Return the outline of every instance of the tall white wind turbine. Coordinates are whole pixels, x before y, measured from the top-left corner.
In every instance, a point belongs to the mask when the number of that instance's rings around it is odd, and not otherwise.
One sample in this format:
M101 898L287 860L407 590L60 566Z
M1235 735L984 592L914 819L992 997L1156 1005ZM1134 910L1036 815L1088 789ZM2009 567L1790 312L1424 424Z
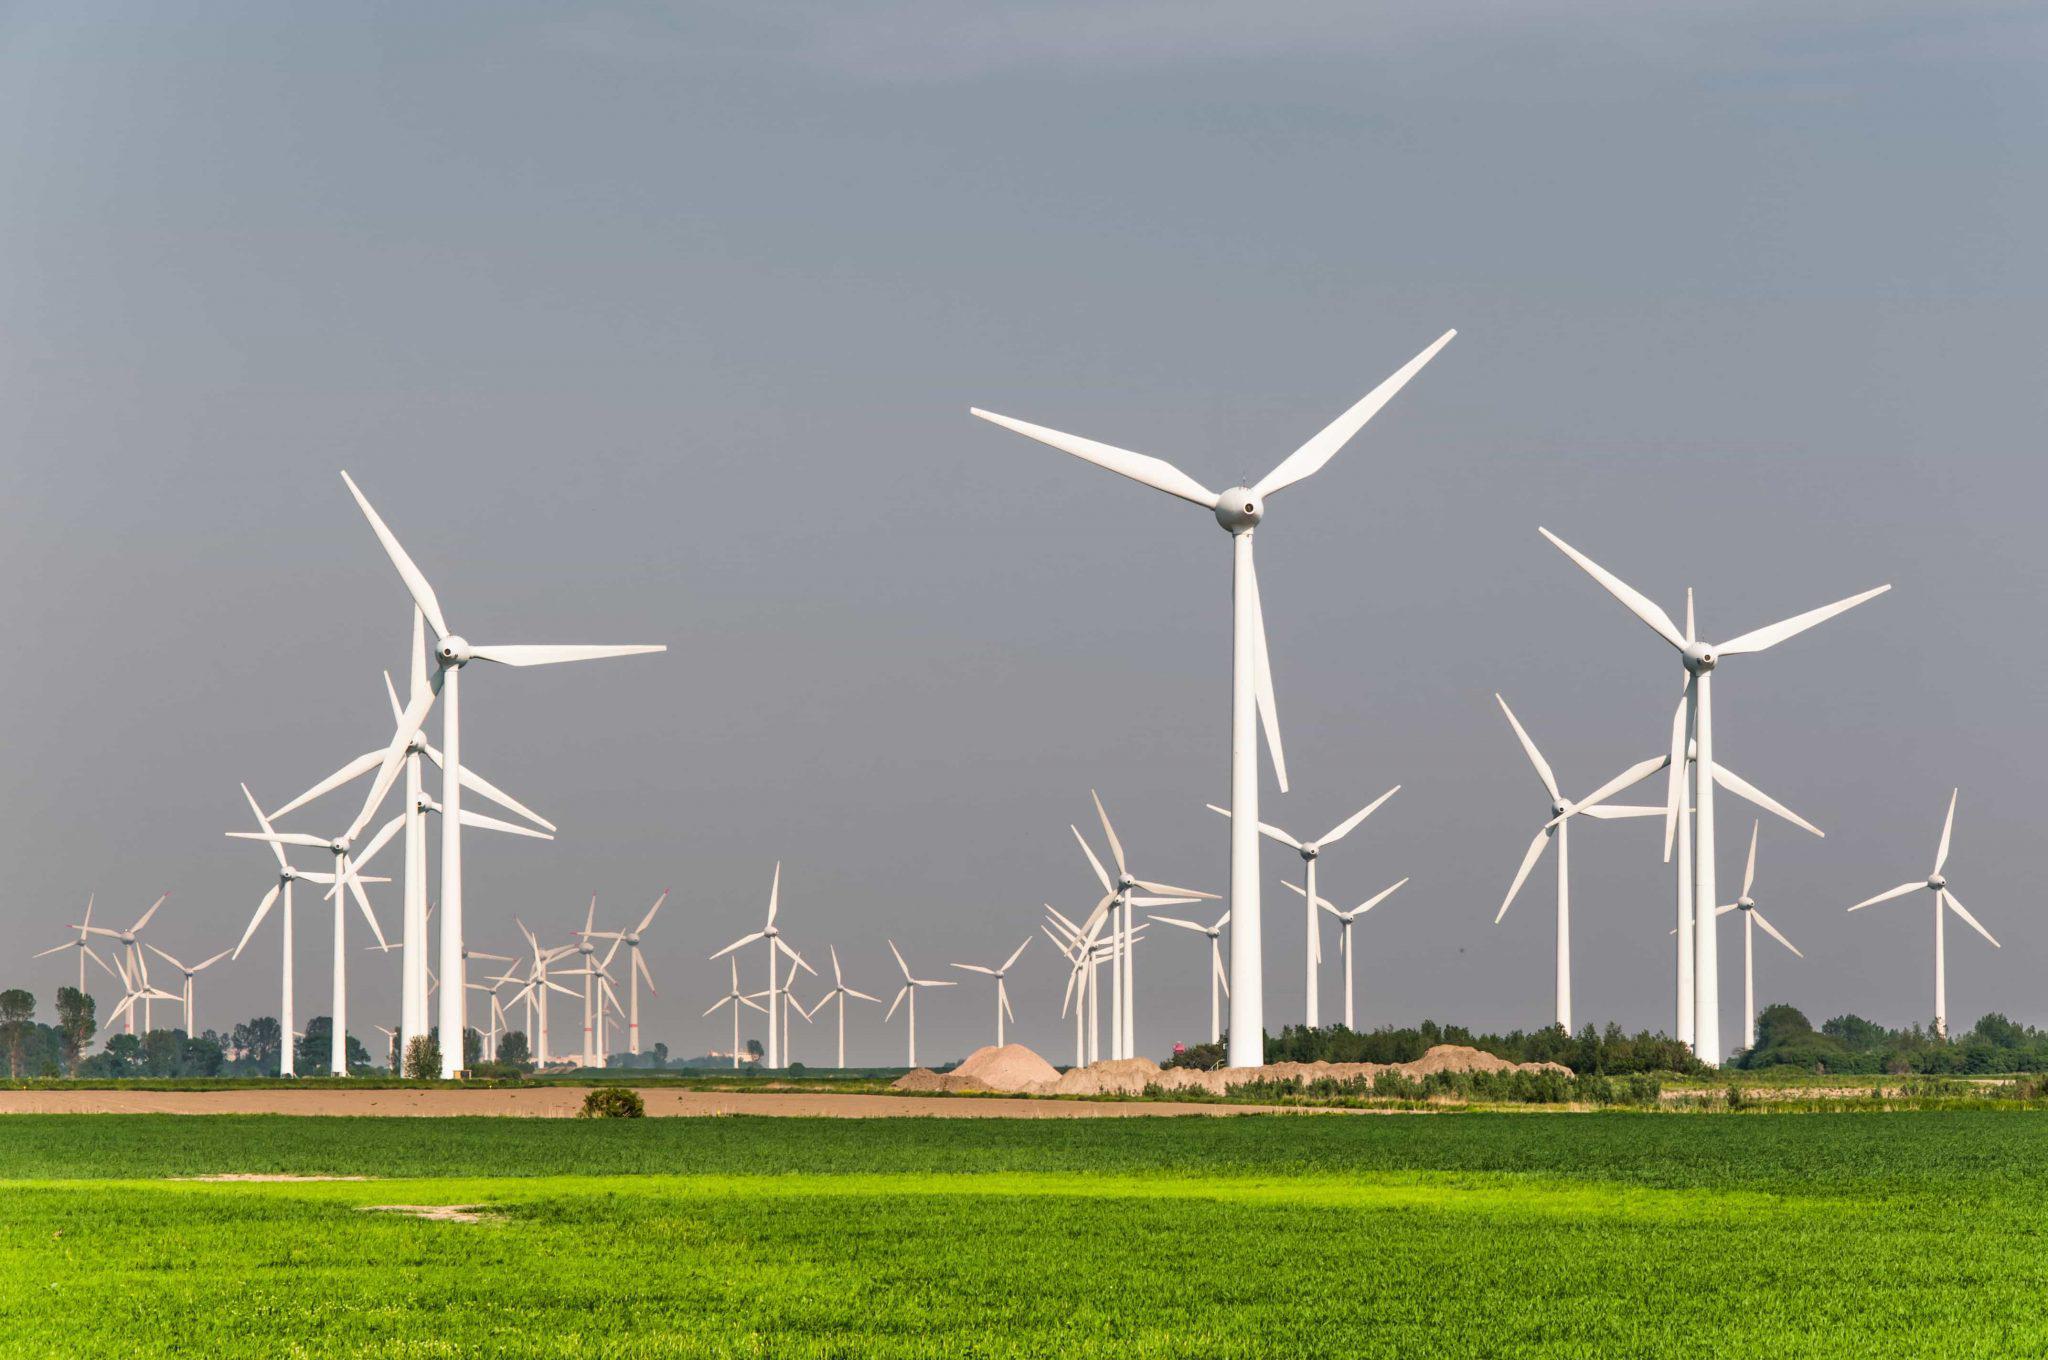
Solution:
M1796 956L1803 959L1803 954L1763 916L1751 894L1754 883L1760 822L1753 822L1752 838L1741 893L1737 901L1717 908L1716 917L1738 909L1743 913L1744 929L1743 947L1744 963L1744 1050L1754 1050L1757 1042L1757 1010L1754 985L1754 929L1759 927Z
M854 989L844 983L841 966L836 954L836 946L828 946L831 959L834 979L833 987L821 998L811 1012L813 1016L828 1003L836 1002L838 1006L837 1067L842 1070L846 1068L845 1045L845 1019L846 999L850 997L879 1004L879 998Z
M1305 993L1305 1024L1312 1029L1320 1027L1319 968L1321 961L1320 928L1315 905L1317 864L1322 851L1342 839L1401 789L1396 785L1338 825L1318 840L1301 841L1276 825L1261 821L1258 829L1266 837L1294 849L1304 861L1304 882L1302 894L1307 905L1305 924L1305 954L1306 970ZM1207 807L1227 818L1231 816L1230 810L1211 803Z
M740 1050L740 1007L745 1006L767 1014L767 1008L742 991L739 984L736 958L730 958L731 972L730 990L702 1014L707 1018L723 1006L731 1005L733 1018L732 1067L737 1070L741 1065Z
M1039 927L1069 963L1069 974L1060 1017L1065 1017L1071 1006L1075 1020L1075 1068L1085 1067L1089 1062L1085 1009L1092 951L1074 924L1047 904L1045 909L1053 919Z
M1230 1065L1252 1067L1263 1065L1264 1023L1258 853L1259 795L1255 730L1262 720L1279 789L1288 789L1252 548L1253 531L1263 518L1266 498L1318 472L1456 333L1450 330L1252 485L1213 492L1166 461L974 408L971 414L1211 511L1233 540L1232 633L1230 906L1237 926L1232 930Z
M32 958L41 958L70 949L78 950L79 979L77 990L83 995L86 990L86 978L85 961L89 957L111 977L119 978L114 971L100 955L90 946L90 937L93 932L91 922L93 907L93 896L89 895L88 905L82 923L66 927L79 933L76 938L34 954Z
M531 955L529 977L520 994L513 999L527 1001L531 1017L537 1066L544 1066L551 1062L549 990L575 997L575 992L551 979L549 972L550 965L576 951L574 944L545 948L540 945L537 936L515 916L515 923L528 943Z
M1555 1021L1567 1034L1572 1033L1572 1008L1569 884L1569 820L1577 814L1603 819L1661 816L1666 812L1662 806L1619 806L1591 801L1575 804L1563 796L1550 766L1503 698L1496 693L1497 700L1549 798L1551 819L1534 836L1495 919L1499 924L1547 847L1555 842L1557 886ZM1608 794L1625 789L1663 767L1654 757L1626 771L1601 792Z
M777 861L771 881L771 890L765 923L762 929L744 936L711 955L711 959L731 954L748 945L764 940L768 942L769 1003L766 1008L771 1016L769 1041L765 1067L779 1070L784 1064L781 1048L780 1032L785 1019L777 1006L777 998L780 988L779 956L785 954L794 959L808 972L816 973L782 937L776 919L779 908L780 863Z
M124 984L135 999L142 1002L144 1033L150 1031L150 1002L166 997L150 986L146 962L139 939L140 934L170 895L166 892L160 896L131 927L121 930L85 924L76 927L84 935L98 935L115 940L119 948L114 951ZM134 1007L124 1007L127 1023L126 1033L134 1033Z
M1722 1057L1719 1021L1719 981L1713 904L1717 904L1715 814L1716 767L1713 748L1712 677L1722 658L1766 650L1890 589L1887 584L1738 636L1717 646L1681 632L1661 607L1540 525L1539 531L1628 610L1678 652L1687 677L1685 700L1688 720L1678 731L1669 760L1673 787L1667 801L1667 856L1682 805L1687 753L1692 760L1693 878L1694 978L1694 1049L1700 1061L1718 1067Z
M1227 909L1209 927L1180 918L1152 914L1147 920L1172 925L1205 935L1209 941L1211 960L1211 977L1210 981L1211 1009L1210 1043L1219 1042L1222 1034L1219 989L1221 996L1227 998L1229 989L1227 972L1224 967L1220 939L1221 932L1230 921L1230 913ZM1347 979L1347 1026L1349 1023L1349 988Z
M1354 980L1352 930L1360 918L1400 889L1409 879L1405 877L1347 912L1325 899L1318 899L1317 907L1335 918L1340 927L1340 955L1344 971L1345 1028L1356 1032L1354 1001ZM1306 895L1299 885L1286 881L1285 886L1298 894Z
M146 1008L152 1001L159 1000L175 1002L180 997L152 985L140 969L129 967L124 955L116 954L116 961L124 991L123 999L100 1025L98 1032L105 1033L118 1021L124 1022L124 1032L132 1035L134 1031L136 1006L138 1002ZM151 1027L145 1015L144 1032L148 1033ZM139 951L136 956L139 965L140 957Z
M270 837L275 829L244 783L241 788L256 820L279 865L278 877L260 901L230 957L237 960L272 907L281 901L281 999L279 1021L282 1033L287 1037L281 1045L280 1077L295 1076L295 1045L289 1037L295 1030L293 886L299 879L322 884L335 883L334 874L312 871L299 871L289 862L284 844Z
M188 1037L196 1037L199 1032L196 1027L195 985L194 980L197 973L230 956L233 950L224 950L196 964L188 966L164 950L150 942L146 947L156 953L182 974L183 980L181 991L184 1013L184 1028Z
M899 951L891 939L888 944L903 974L904 982L885 1016L885 1023L908 998L908 1032L907 1065L913 1069L917 1066L915 1043L915 1000L918 989L925 987L947 987L958 985L952 981L916 979Z
M463 934L461 772L459 697L461 671L472 659L519 667L663 652L665 645L472 644L449 628L432 586L345 471L342 478L400 576L424 620L434 630L437 667L426 690L413 696L385 753L368 798L350 833L351 838L366 826L399 771L410 743L438 691L443 699L441 870L441 955L440 1030L459 1037L466 1029L467 990L460 966ZM453 1077L461 1068L460 1044L443 1044L443 1077Z
M644 935L669 895L669 890L665 888L636 926L625 932L593 932L592 938L604 938L623 943L629 952L628 979L628 1052L637 1055L640 1051L638 989L641 979L645 980L651 995L659 996L652 974L641 950Z
M1027 935L1024 940L1002 965L996 968L964 963L952 963L955 968L978 973L992 977L996 984L996 1047L1002 1047L1005 1042L1004 1016L1014 1019L1007 997L1005 978L1007 973L1031 942L1031 938Z
M1934 923L1935 1029L1944 1038L1947 1033L1945 969L1945 914L1951 910L1995 947L2003 947L1963 906L1949 890L1944 871L1950 849L1958 789L1952 795L1932 872L1924 881L1912 881L1873 896L1849 908L1851 912L1922 889L1933 893Z

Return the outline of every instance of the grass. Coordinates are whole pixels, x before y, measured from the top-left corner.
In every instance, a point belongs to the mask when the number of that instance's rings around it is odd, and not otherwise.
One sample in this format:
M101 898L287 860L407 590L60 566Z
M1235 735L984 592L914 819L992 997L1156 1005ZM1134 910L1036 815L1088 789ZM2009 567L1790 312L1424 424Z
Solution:
M28 1355L171 1351L217 1355L1041 1355L1162 1356L2017 1355L2048 1351L2048 1245L2036 1209L2048 1187L2048 1117L2029 1111L1739 1116L1624 1114L1403 1117L1323 1115L1049 1121L712 1119L615 1122L127 1116L10 1116L0 1126L0 1353ZM234 1171L377 1175L367 1182L219 1184L165 1178ZM362 1211L377 1204L483 1204L491 1217L466 1225Z

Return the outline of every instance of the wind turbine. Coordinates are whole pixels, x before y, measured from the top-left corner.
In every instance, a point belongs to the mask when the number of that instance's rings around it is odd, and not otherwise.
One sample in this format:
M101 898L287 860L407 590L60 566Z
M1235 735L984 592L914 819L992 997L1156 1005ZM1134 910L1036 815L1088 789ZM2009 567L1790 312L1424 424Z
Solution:
M1071 1006L1075 1019L1075 1068L1087 1067L1089 1061L1086 1010L1094 950L1081 935L1074 923L1046 904L1046 911L1059 928L1050 922L1041 924L1041 930L1068 961L1069 973L1061 1013L1063 1019Z
M1717 903L1714 823L1716 774L1712 720L1712 676L1722 658L1766 650L1890 589L1887 584L1738 636L1718 646L1698 639L1691 629L1682 634L1664 609L1540 525L1538 530L1627 609L1679 653L1687 677L1685 699L1687 722L1675 728L1668 768L1672 771L1672 793L1667 799L1667 857L1682 805L1687 753L1692 758L1693 884L1694 973L1694 1043L1697 1058L1716 1067L1721 1062L1716 934L1711 906Z
M879 1004L879 998L856 990L844 983L841 967L836 954L836 946L828 946L831 958L834 977L833 987L821 998L811 1012L813 1016L827 1004L836 1001L838 1005L838 1036L837 1067L842 1070L846 1068L845 1047L845 1020L846 998L851 997Z
M771 1028L779 1031L778 1042L782 1065L787 1067L792 1060L790 1013L792 1009L811 1024L814 1011L807 1010L794 998L793 987L799 967L809 968L799 955L791 953L788 972L784 978L779 996L773 998L771 1003L776 1009L770 1020ZM756 992L755 998L765 994Z
M1231 913L1227 910L1208 927L1180 918L1153 914L1148 917L1149 921L1169 924L1205 935L1209 939L1212 968L1210 981L1211 1003L1211 1043L1219 1042L1222 1034L1219 989L1222 997L1227 997L1229 988L1227 972L1224 967L1220 939L1221 930L1229 923ZM1348 953L1347 955L1347 1027L1349 1024Z
M907 998L909 1003L907 1010L908 1026L908 1066L914 1069L917 1065L915 1050L915 996L919 987L946 987L958 985L952 981L915 979L899 951L891 939L889 945L903 974L905 980L885 1016L886 1023Z
M669 889L664 890L637 925L628 932L592 932L592 938L607 938L624 944L629 952L628 1051L636 1055L640 1052L639 1031L638 985L644 977L651 995L659 996L651 972L641 951L642 938L669 895Z
M1257 724L1262 720L1280 791L1288 790L1252 548L1253 531L1263 518L1266 498L1316 473L1456 334L1450 330L1251 486L1213 492L1166 461L974 408L976 416L1211 511L1233 539L1231 757L1231 908L1238 927L1232 931L1230 1066L1263 1066L1264 1030L1258 854Z
M195 965L187 966L166 951L151 943L146 945L183 974L182 998L184 1009L185 1032L190 1037L197 1037L194 976L198 973L232 954L233 950L224 950Z
M1007 997L1005 979L1007 973L1032 941L1028 934L1010 957L998 968L955 962L952 967L989 976L996 980L996 1047L1002 1047L1005 1042L1004 1022L1006 1013L1014 1019Z
M1297 851L1304 862L1305 881L1302 894L1308 905L1305 922L1306 998L1305 1013L1307 1027L1320 1028L1318 975L1321 958L1319 921L1313 902L1316 898L1316 867L1322 850L1342 839L1401 789L1397 785L1338 825L1319 840L1303 842L1274 824L1259 822L1260 833ZM1210 809L1227 818L1231 816L1229 809L1208 803Z
M261 900L231 957L236 960L274 904L282 900L281 925L282 946L280 1028L287 1038L281 1045L280 1077L295 1076L295 1043L288 1038L294 1033L294 1006L293 885L300 880L324 884L334 883L334 874L298 870L289 862L283 842L268 840L269 845L279 864L278 878ZM274 827L244 783L242 789L259 826L266 837L274 832Z
M1495 919L1498 925L1549 844L1556 843L1557 913L1555 996L1555 1022L1567 1035L1572 1032L1572 1002L1569 892L1569 818L1582 814L1598 819L1662 816L1667 809L1660 806L1622 806L1588 802L1575 804L1563 796L1550 766L1506 702L1497 692L1496 698L1550 800L1550 820L1534 835ZM1627 770L1602 793L1607 795L1628 787L1662 768L1658 759L1650 759Z
M1923 881L1907 882L1847 908L1851 912L1925 888L1934 894L1934 914L1935 1028L1939 1035L1946 1037L1945 933L1945 909L1953 911L1995 947L2003 947L1963 906L1948 889L1947 880L1943 873L1950 848L1955 810L1959 789L1952 794L1932 873Z
M1761 914L1751 893L1755 874L1760 822L1753 822L1752 839L1741 894L1735 903L1720 906L1715 913L1717 917L1736 910L1743 911L1744 927L1744 1050L1754 1050L1757 1043L1753 948L1754 928L1758 926L1796 956L1803 959L1803 954Z
M1346 912L1327 900L1318 898L1315 905L1336 919L1340 927L1340 948L1345 980L1345 1028L1356 1032L1354 1012L1353 957L1351 941L1352 928L1360 918L1403 886L1410 880L1406 877ZM1300 886L1288 881L1284 885L1298 894L1307 896Z
M741 1066L740 1051L740 1007L745 1006L767 1014L767 1008L740 990L737 969L737 959L729 959L731 970L731 985L729 991L703 1013L707 1018L723 1006L731 1005L733 1019L732 1066L736 1070Z
M550 979L548 969L551 963L575 951L574 944L544 948L539 943L536 935L515 916L515 923L527 940L531 952L530 975L521 995L514 998L515 1002L525 999L534 1018L533 1028L536 1035L536 1061L539 1066L546 1066L551 1060L549 1045L549 1000L546 994L550 989L573 997L576 993Z
M78 926L79 934L98 934L122 944L115 952L115 963L121 964L121 982L130 992L116 1014L127 1014L127 1033L135 1033L135 1011L126 1002L141 1001L141 1027L145 1033L150 1032L150 1002L176 1002L177 997L150 985L150 967L144 959L137 937L171 894L163 893L128 930L110 930L104 926Z
M466 1026L467 988L460 970L463 933L461 778L459 696L461 671L472 659L519 667L663 652L665 645L475 645L450 630L432 586L347 473L340 475L400 576L426 624L434 630L437 667L426 688L414 693L383 756L374 785L350 834L356 834L367 824L398 772L414 732L423 721L437 691L443 696L441 883L441 952L443 984L440 996L440 1031L461 1036ZM452 1078L461 1068L459 1045L443 1045L443 1076Z
M134 1008L138 1001L146 1008L152 1000L178 1001L179 997L155 987L149 982L144 971L129 968L122 955L116 954L116 962L119 966L119 976L124 988L124 998L101 1025L99 1032L104 1033L118 1020L124 1021L124 1033L134 1035ZM144 1033L150 1032L151 1027L145 1014ZM138 951L136 959L139 966L141 957Z
M117 976L102 957L90 945L89 940L93 930L91 923L93 907L93 897L89 895L88 905L82 923L67 927L79 932L77 938L37 953L32 958L41 958L69 949L78 950L79 976L78 991L84 995L86 987L85 961L89 957L113 978Z
M1113 881L1077 827L1070 826L1105 894L1080 928L1092 944L1106 919L1111 928L1112 1000L1112 1058L1127 1058L1135 1055L1135 970L1132 943L1132 908L1182 904L1197 900L1214 900L1216 895L1135 878L1128 870L1123 849L1098 795L1090 791L1118 873ZM1133 889L1141 889L1156 896L1133 896Z
M780 1031L783 1018L775 1008L777 994L781 988L777 955L785 954L795 959L807 971L815 973L782 938L776 919L779 907L779 888L780 864L778 860L771 882L771 892L764 927L737 940L710 956L712 960L733 953L744 946L763 940L768 941L769 983L767 994L770 999L768 1009L771 1019L766 1067L777 1070L784 1065L780 1049Z

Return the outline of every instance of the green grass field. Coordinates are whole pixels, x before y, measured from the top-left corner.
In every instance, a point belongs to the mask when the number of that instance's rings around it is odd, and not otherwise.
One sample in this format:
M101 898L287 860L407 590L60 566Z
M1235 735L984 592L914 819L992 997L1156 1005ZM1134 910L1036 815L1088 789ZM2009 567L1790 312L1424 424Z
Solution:
M1790 1115L1548 1114L1034 1121L707 1119L618 1122L33 1116L0 1119L0 1347L6 1354L535 1355L2015 1356L2048 1352L2047 1114L1967 1112ZM169 1179L225 1171L377 1176L370 1181L252 1184ZM484 1206L484 1222L436 1222L363 1209L383 1204Z

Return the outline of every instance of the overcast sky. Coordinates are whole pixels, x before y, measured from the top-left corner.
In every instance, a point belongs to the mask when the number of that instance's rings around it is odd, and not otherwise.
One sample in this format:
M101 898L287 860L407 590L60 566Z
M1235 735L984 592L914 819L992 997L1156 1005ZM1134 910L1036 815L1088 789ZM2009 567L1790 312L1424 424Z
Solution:
M856 987L892 994L891 936L927 977L1008 954L1052 903L1072 913L1096 894L1069 832L1101 790L1140 874L1224 889L1227 780L1228 538L1200 511L968 418L971 403L1168 457L1212 487L1258 475L1449 326L1461 336L1316 479L1275 498L1257 541L1293 793L1267 788L1268 817L1314 835L1396 782L1403 792L1323 862L1325 892L1347 905L1412 875L1358 930L1361 1022L1537 1026L1550 1019L1553 889L1546 869L1497 926L1499 900L1548 803L1491 698L1504 693L1574 794L1660 748L1681 675L1671 653L1536 534L1541 522L1676 611L1696 586L1703 634L1722 638L1886 581L1890 595L1718 676L1717 753L1829 833L1765 824L1755 896L1807 959L1759 945L1760 999L1907 1024L1932 1013L1930 903L1918 896L1846 917L1846 904L1928 871L1950 787L1962 787L1950 879L2004 949L1949 931L1950 1012L2048 1022L2048 926L2041 900L2044 314L2048 17L2029 3L1302 3L734 3L687 6L0 4L0 610L11 652L0 719L0 933L45 1009L70 964L26 955L61 940L91 891L112 923L173 892L147 936L185 958L232 946L273 875L236 784L274 806L389 733L379 669L404 666L407 598L338 479L352 471L474 640L667 642L666 656L528 671L470 668L463 749L475 768L562 825L557 843L467 840L472 944L511 953L514 917L563 939L593 891L608 926L675 892L651 936L647 1037L693 1053L722 1040L714 949L758 924L777 859L789 937L817 962L836 943ZM1578 1016L1669 1028L1671 888L1655 822L1617 822L1573 839ZM1175 934L1140 951L1140 1046L1207 1036L1204 944ZM201 976L203 1026L277 1009L278 940L269 922L240 962ZM1300 1017L1302 922L1268 854L1268 1027ZM1063 969L1041 937L1017 966L1017 1034L1064 1062ZM928 1060L989 1040L992 997L969 977L921 1006ZM331 921L309 900L300 912L299 1013L326 1013ZM357 1035L395 1011L396 960L351 949ZM903 1023L855 1008L853 1057L900 1062ZM1737 887L1750 816L1723 799L1721 882ZM1739 1035L1739 932L1724 934L1725 1032ZM354 804L330 800L293 824L337 831ZM830 1029L798 1030L796 1058L827 1058Z

